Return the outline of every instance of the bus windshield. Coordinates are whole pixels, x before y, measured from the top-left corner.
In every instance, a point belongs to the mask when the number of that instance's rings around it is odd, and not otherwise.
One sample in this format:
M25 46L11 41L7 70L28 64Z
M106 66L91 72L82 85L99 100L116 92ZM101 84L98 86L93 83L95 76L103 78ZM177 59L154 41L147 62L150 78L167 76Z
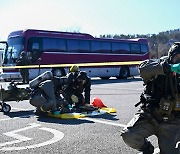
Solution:
M7 42L8 44L8 48L4 54L3 59L3 63L6 64L12 64L16 63L16 61L19 56L22 50L23 52L24 48L24 44L25 40L24 37L16 37L14 38L9 38Z

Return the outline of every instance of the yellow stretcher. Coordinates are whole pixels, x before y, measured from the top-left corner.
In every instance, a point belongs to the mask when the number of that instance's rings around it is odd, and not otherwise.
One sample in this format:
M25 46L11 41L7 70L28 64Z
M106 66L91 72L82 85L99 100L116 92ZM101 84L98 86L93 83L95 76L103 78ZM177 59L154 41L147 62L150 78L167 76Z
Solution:
M116 109L114 108L102 107L104 108L100 108L94 111L89 112L75 113L65 113L58 115L53 115L52 113L48 113L48 116L56 118L65 119L76 119L92 116L96 116L104 114L116 113Z

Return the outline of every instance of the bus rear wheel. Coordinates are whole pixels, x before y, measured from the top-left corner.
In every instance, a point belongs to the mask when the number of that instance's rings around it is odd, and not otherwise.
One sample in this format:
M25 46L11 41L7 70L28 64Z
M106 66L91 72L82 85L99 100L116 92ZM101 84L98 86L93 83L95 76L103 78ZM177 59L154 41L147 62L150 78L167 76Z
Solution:
M120 68L120 72L118 77L116 78L121 79L127 79L130 75L130 71L128 66L123 66Z
M62 68L55 68L57 69L52 69L53 76L62 77L60 76L65 76L66 74L65 75L65 70Z

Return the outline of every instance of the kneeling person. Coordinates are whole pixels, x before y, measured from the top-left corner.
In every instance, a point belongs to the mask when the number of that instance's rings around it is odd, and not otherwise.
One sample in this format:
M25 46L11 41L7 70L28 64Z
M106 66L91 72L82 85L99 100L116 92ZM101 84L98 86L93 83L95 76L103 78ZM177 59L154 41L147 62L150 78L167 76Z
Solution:
M52 80L51 81L49 77L47 80L41 82L34 87L33 92L30 99L30 104L36 107L37 109L38 115L38 113L50 111L51 112L55 115L59 115L59 112L57 108L57 104L55 96L54 84Z
M79 69L73 70L74 69L70 69L70 73L67 76L67 83L65 87L64 88L63 93L64 91L64 96L68 103L72 105L74 104L74 108L81 108L83 106L90 106L90 96L91 84L91 80L87 75L87 73L83 71L79 71Z

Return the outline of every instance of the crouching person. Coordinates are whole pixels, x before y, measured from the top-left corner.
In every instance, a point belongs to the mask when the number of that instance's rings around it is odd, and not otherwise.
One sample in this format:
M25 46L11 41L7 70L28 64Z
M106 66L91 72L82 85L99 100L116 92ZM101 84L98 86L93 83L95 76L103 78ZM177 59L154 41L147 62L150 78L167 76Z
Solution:
M43 113L50 112L55 115L59 115L60 114L57 107L57 103L55 95L55 89L53 81L53 76L51 72L46 72L36 78L30 82L30 88L34 89L33 90L30 100L30 104L36 107L36 113L37 115L41 115L41 113Z
M71 105L72 105L75 111L80 111L81 109L82 108L87 107L85 108L91 109L90 102L90 97L91 85L91 81L90 77L88 77L86 72L82 71L80 71L78 66L75 65L71 67L70 70L69 74L67 74L67 82L63 89L64 96L67 102Z

